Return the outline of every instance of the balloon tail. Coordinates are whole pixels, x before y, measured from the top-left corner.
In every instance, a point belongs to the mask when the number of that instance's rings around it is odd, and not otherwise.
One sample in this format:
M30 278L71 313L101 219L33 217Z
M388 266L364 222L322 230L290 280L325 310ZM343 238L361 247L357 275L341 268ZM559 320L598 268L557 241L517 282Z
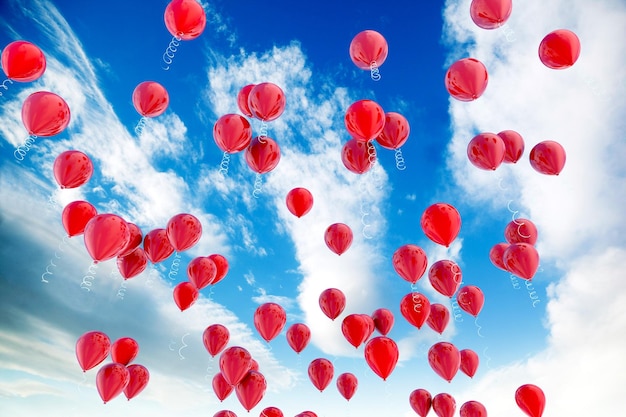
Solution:
M169 273L168 272L168 277L171 281L175 280L179 270L181 257L176 251L175 256L175 257L172 262Z
M261 124L259 130L258 141L263 144L266 143L265 138L267 138L268 134L268 125L266 121L265 120L261 120Z
M479 325L477 321L478 319L477 315L475 318L475 325L477 328L477 335L482 338L484 338L484 337L481 333L482 326Z
M25 140L23 144L17 147L14 151L14 157L15 157L17 161L23 161L26 155L33 146L34 146L35 140L38 137L35 135L29 135L29 137Z
M503 35L507 42L511 43L516 41L515 34L514 30L510 28L507 24L505 24L501 26Z
M54 195L55 194L53 194L49 196L47 203L47 209L50 211L55 211L59 206L59 204Z
M45 269L44 273L41 276L41 282L44 283L50 283L45 277L48 275L53 276L53 271L49 268L53 268L57 267L52 258L51 257L48 264ZM58 251L62 252L65 252L64 247L67 246L68 241L66 236L63 236L60 243L57 246L58 250L54 252L54 258L58 260L62 258L58 253Z
M124 299L127 288L126 281L124 280L122 280L121 284L120 282L120 287L117 292L116 297L122 300Z
M252 194L254 198L258 199L262 190L262 179L261 174L257 173L255 178L254 185L253 193Z
M183 360L186 358L181 354L182 350L188 346L184 341L185 337L189 335L189 333L185 333L181 338L181 342L182 346L179 348L178 353L181 360Z
M166 66L161 65L163 70L169 70L176 52L180 44L181 38L176 36L173 36L166 49L163 55L163 61Z
M7 81L9 84L13 84L13 81L10 79L5 79L0 85L0 87L4 89L6 91L8 91L8 86L6 85ZM3 95L1 91L0 94L1 97Z
M146 286L151 287L153 286L155 279L155 275L158 276L158 272L154 266L152 266L146 280Z
M513 287L515 290L519 290L521 287L519 284L519 279L512 274L511 273L510 278Z
M172 346L177 344L175 340L170 339L170 341L168 345L168 349L171 351L175 351L175 350Z
M213 289L213 285L210 285L209 288L209 293L207 297L208 300L212 301L212 296L214 293Z
M525 283L528 293L529 297L532 301L532 305L534 309L539 302L540 304L540 300L536 290L535 290L531 280L527 280Z
M490 365L491 357L488 355L487 354L488 347L485 347L483 351L483 355L486 360L486 365L488 369L491 369Z
M46 267L45 271L41 276L41 281L44 283L49 283L49 281L44 277L47 275L48 275L52 276L54 272L50 271L50 267L56 267L57 265L53 263L53 261L54 260L50 259L49 263Z
M398 149L396 149L394 153L396 168L401 171L405 170L406 168L405 160L403 156L402 151L399 147Z
M370 73L371 79L375 81L380 81L381 77L378 64L374 59L370 64Z
M503 182L504 178L503 177L499 177L498 180L498 187L501 191L505 191L509 188L507 188L503 186Z
M229 153L225 151L222 157L222 159L220 165L219 171L222 176L226 176L228 172L229 167L230 157Z
M148 119L147 117L142 117L139 121L137 125L134 130L137 136L140 137L142 134Z
M464 321L461 311L461 309L459 305L457 300L455 299L452 303L452 313L454 317L455 322L459 322L459 323Z
M80 285L80 288L85 290L88 292L92 291L91 290L90 286L92 286L95 279L96 272L97 272L98 265L95 260L89 267L87 273L83 278L83 279Z
M205 381L211 381L213 377L212 378L213 369L213 365L212 367L213 361L213 357L211 356L206 369Z

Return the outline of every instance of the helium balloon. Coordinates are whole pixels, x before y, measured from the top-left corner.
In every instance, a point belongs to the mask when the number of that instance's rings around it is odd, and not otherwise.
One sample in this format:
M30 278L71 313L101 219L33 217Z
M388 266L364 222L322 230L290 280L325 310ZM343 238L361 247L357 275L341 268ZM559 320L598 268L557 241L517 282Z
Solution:
M349 401L354 395L358 386L358 379L354 374L347 372L348 373L343 373L338 376L336 382L337 388L339 392L345 399Z
M343 318L341 330L345 338L350 344L356 348L362 344L370 335L368 323L363 315L359 314L350 314Z
M385 308L379 308L373 312L372 317L376 330L378 330L381 335L386 336L392 328L394 324L394 318L393 313L389 310Z
M157 228L147 233L144 238L143 244L144 250L149 260L154 264L161 262L169 257L174 252L174 248L170 242L169 238L168 238L166 229Z
M276 407L265 407L267 408L263 409L259 417L284 417L284 415L282 411Z
M10 43L2 50L1 61L2 68L8 79L19 82L31 82L36 80L42 76L46 68L46 60L45 56L39 47L32 43L23 40L19 40Z
M368 340L373 333L375 329L375 324L371 316L370 316L366 314L361 314L361 315L364 319L368 327L367 326L367 331L366 336L363 341L364 341Z
M189 249L197 243L201 237L202 233L202 224L193 214L182 213L174 216L168 221L166 229L168 238L172 246L175 250L180 252Z
M507 242L511 244L514 243L527 243L533 245L536 243L538 236L537 228L532 221L522 218L518 218L508 223L504 231L504 235Z
M215 142L220 149L225 152L232 153L240 152L248 147L252 139L252 128L249 121L239 114L227 114L220 117L213 126L213 137Z
M433 397L432 402L432 407L434 411L438 417L453 417L454 413L456 409L456 402L454 398L450 394L446 393L439 393Z
M385 114L381 106L372 100L365 99L357 101L350 105L345 115L344 120L347 131L352 137L358 141L363 141L367 142L376 138L382 133L385 125Z
M227 259L223 255L217 254L212 254L207 257L212 260L215 264L217 268L217 272L215 278L211 284L215 284L222 280L228 272L229 266Z
M250 110L248 102L250 91L254 88L255 84L248 84L240 89L237 96L237 104L239 109L245 116L249 117L253 117L252 111Z
M45 137L53 136L62 132L68 125L70 121L70 111L69 107L63 98L51 92L39 91L28 96L23 102L21 114L23 124L30 135Z
M476 286L468 285L461 288L457 296L457 301L460 308L471 315L475 317L480 313L484 304L484 295L480 288Z
M448 342L438 342L429 348L428 356L428 360L431 367L436 373L444 379L449 382L454 378L460 366L460 353L454 345Z
M490 30L498 28L506 23L512 12L512 0L472 0L470 7L470 15L473 22L481 28Z
M426 236L434 242L442 245L448 247L457 236L460 230L461 224L461 218L459 213L454 206L446 203L435 203L427 208L423 213L421 219L421 227Z
M467 149L467 154L468 158L473 165L484 170L496 170L504 160L506 149L504 142L500 136L492 133L481 133L473 138L469 143Z
M376 152L374 146L370 143L368 143L354 139L351 139L345 143L343 147L341 156L344 166L350 171L357 174L362 174L370 170L376 161Z
M399 357L398 346L392 339L384 336L379 336L372 339L366 344L364 352L366 361L372 370L385 381L394 369L397 363Z
M525 243L517 243L515 244L511 244L505 251L503 255L503 262L509 272L521 278L528 280L532 279L538 268L539 264L539 255L536 249L532 245Z
M432 398L430 394L427 390L423 389L417 389L412 391L409 397L409 402L413 410L421 417L425 417L429 412L431 408L432 402Z
M321 392L329 385L334 375L334 368L332 363L328 360L324 358L319 358L310 362L308 369L308 374L311 381L316 388Z
M213 390L220 401L222 401L230 395L234 388L234 386L228 383L221 372L217 372L214 376L212 380L212 386Z
M434 289L443 295L452 298L461 285L462 279L462 272L459 266L454 262L450 260L439 260L431 265L428 274L430 282Z
M220 324L214 324L209 326L204 330L203 335L203 343L206 349L212 357L214 357L221 352L222 352L228 343L230 338L230 334L227 328Z
M471 378L475 375L479 364L479 358L476 352L470 349L464 349L460 351L461 359L460 370Z
M338 255L341 255L348 250L351 245L353 238L353 234L351 228L345 224L341 223L335 223L328 227L325 232L325 241L328 248Z
M187 309L194 304L198 297L199 293L195 285L188 281L184 281L175 286L173 292L174 301L181 311L181 312Z
M231 385L236 386L248 372L250 370L252 358L249 352L245 348L237 346L233 346L224 350L220 356L219 364L220 370L225 380Z
M545 141L539 143L533 147L530 153L530 165L538 172L547 175L559 175L565 165L566 159L565 149L558 142L552 141Z
M503 255L506 250L510 244L502 242L503 243L498 243L494 245L491 249L489 253L489 257L493 265L503 270L508 272L507 268L503 261Z
M304 411L293 417L318 417L317 414L311 411Z
M150 118L158 116L165 112L169 104L169 95L166 89L159 83L152 81L146 81L137 85L134 90L132 96L132 102L137 112L144 117L148 117Z
M289 211L294 215L299 218L306 214L311 210L313 203L313 197L310 191L305 188L298 187L300 188L295 188L289 191L286 198L286 204Z
M286 100L283 90L276 84L269 82L266 82L255 85L248 94L248 106L253 117L265 121L271 121L277 119L284 111Z
M359 68L365 70L369 70L372 65L379 67L385 62L388 54L388 45L386 40L379 32L372 30L364 30L356 35L351 41L349 51L350 57L353 63Z
M308 344L311 336L310 328L306 324L300 323L293 323L288 329L286 333L286 338L289 345L295 352L299 354Z
M71 202L64 207L62 214L62 224L69 237L77 236L83 234L86 225L91 219L97 215L97 210L93 205L86 201L79 200Z
M424 274L426 270L428 262L427 257L423 249L418 246L410 244L406 244L398 248L394 253L392 259L393 266L396 272L405 280L413 284L415 284Z
M447 90L452 97L460 101L473 101L480 97L486 89L488 81L488 74L484 65L476 59L472 58L464 58L453 63L449 68L445 77L445 85Z
M134 364L127 367L130 377L129 381L123 391L128 400L132 399L144 390L147 385L149 381L149 372L146 367L138 364Z
M112 214L98 214L86 223L84 231L84 241L86 249L95 262L101 262L116 257L127 245L130 235L126 221L119 216Z
M237 417L237 416L233 411L227 410L220 410L216 414L215 413L213 417Z
M268 342L275 338L283 328L286 322L286 312L279 304L270 302L260 305L256 310L254 316L254 325L257 330L263 339Z
M217 274L217 267L212 259L200 256L195 258L188 264L187 271L188 278L191 283L194 284L197 289L200 290L213 283Z
M521 157L524 151L525 145L522 136L518 133L512 130L505 130L496 134L504 141L505 147L505 154L503 162L506 163L516 163Z
M447 307L441 304L437 303L430 304L430 313L427 318L426 322L429 326L431 328L438 333L441 334L443 333L449 322L450 318L450 313Z
M77 150L67 150L58 155L53 164L53 170L55 179L62 189L68 189L80 187L86 183L91 177L93 173L93 164L90 158L82 152Z
M255 359L251 358L250 363L250 369L248 370L253 370L258 371L259 369L259 365L257 361Z
M257 371L250 370L235 387L236 394L242 406L248 411L249 411L253 408L260 402L264 395L267 387L267 383L265 377Z
M408 139L410 128L408 121L403 115L395 112L387 112L385 115L384 127L381 133L376 137L376 141L383 147L387 149L394 150L399 148L405 144Z
M566 29L560 29L549 33L543 39L540 44L538 53L541 61L546 67L553 69L565 69L571 67L577 60L580 54L581 47L579 39L575 33Z
M133 251L126 255L117 257L117 266L120 273L124 279L130 279L142 273L147 268L148 258L143 248L137 247Z
M257 136L251 140L250 144L245 151L245 160L249 167L255 172L259 174L263 174L272 171L278 164L280 160L280 149L277 143L273 139L266 137L261 140Z
M515 393L515 400L519 408L530 417L542 417L544 411L546 399L543 391L538 386L531 384L525 384L518 388Z
M105 404L120 394L128 384L130 380L130 374L128 370L124 365L117 363L112 363L103 366L98 372L96 378L96 383L99 394Z
M164 19L166 27L172 36L184 40L191 40L197 38L204 31L206 24L206 15L202 5L195 0L172 0L166 7L164 14Z
M323 313L332 320L338 317L343 311L345 307L346 302L346 298L344 294L341 290L334 288L330 288L325 290L320 294L319 299L319 305Z
M93 368L105 360L109 354L111 343L109 337L102 332L96 331L92 331L84 334L77 339L75 350L78 361L81 368L84 372Z
M487 417L487 413L486 409L482 403L475 401L469 401L465 403L460 407L460 417Z
M419 329L426 321L430 313L430 303L427 297L421 293L413 292L405 295L400 302L400 310L403 317L411 324Z
M142 231L138 226L133 223L127 222L128 227L129 231L129 238L127 246L118 254L118 257L122 257L127 255L134 251L142 243L143 239Z
M137 355L139 351L139 346L137 342L133 339L129 337L124 337L115 341L111 346L111 353L112 361L127 366Z

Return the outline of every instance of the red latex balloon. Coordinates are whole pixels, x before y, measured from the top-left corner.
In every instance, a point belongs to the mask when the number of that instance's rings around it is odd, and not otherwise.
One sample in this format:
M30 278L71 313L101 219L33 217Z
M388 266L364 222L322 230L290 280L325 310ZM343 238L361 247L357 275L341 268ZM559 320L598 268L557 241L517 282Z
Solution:
M106 403L120 394L128 384L130 380L130 374L128 370L124 365L117 363L112 363L103 366L99 370L96 377L96 385L101 398Z
M444 379L449 382L454 378L459 369L461 359L459 350L452 344L448 342L440 342L435 344L429 349L428 356L428 360L431 367L436 373Z
M220 324L214 324L209 326L204 330L203 335L203 343L206 349L213 358L218 354L224 350L229 341L230 335L229 330L224 326Z
M323 313L332 320L338 317L343 311L345 307L346 302L346 298L344 294L341 290L334 288L330 288L325 290L320 294L319 299L319 305Z
M337 378L336 382L337 388L339 392L345 399L349 401L354 395L357 389L358 385L358 379L354 374L350 373L341 373Z
M259 403L263 397L267 388L267 383L265 377L260 373L256 371L248 371L248 372L235 388L236 394L242 406L248 411L255 407Z
M414 284L423 276L426 270L428 262L427 257L423 249L418 246L410 244L406 244L398 248L394 253L392 260L393 266L395 270L402 278L411 283Z
M430 303L427 297L420 293L415 292L404 295L400 303L400 311L404 318L411 324L419 329L426 321L430 313Z
M450 318L450 313L447 307L441 304L437 303L430 304L430 313L427 318L426 322L429 326L431 328L438 333L441 334L443 333L449 322Z
M280 332L283 329L286 322L286 311L278 304L269 302L261 305L256 309L254 316L254 325L257 330L263 339L268 342L275 338Z
M370 338L373 333L375 329L375 324L371 316L370 316L366 314L361 314L361 315L364 319L365 320L368 327L367 330L366 336L364 340L365 341L366 341Z
M238 114L227 114L220 117L213 126L213 137L215 142L220 149L225 152L232 153L240 152L248 147L252 139L252 128L249 121L244 117Z
M84 334L77 339L75 350L78 361L81 368L84 372L93 368L105 360L109 354L111 345L109 337L102 332L96 331L92 331Z
M257 361L255 359L251 358L250 363L250 369L248 370L253 370L257 371L259 370L259 366Z
M118 257L122 257L127 255L134 251L142 243L143 239L142 231L138 226L133 223L127 222L128 227L129 231L129 238L127 246L121 251Z
M332 363L328 360L324 358L319 358L310 362L308 369L308 374L311 381L316 388L321 392L330 384L334 375L334 368Z
M515 393L515 400L519 408L530 417L542 417L544 411L546 399L543 391L538 386L531 384L525 384L518 388Z
M174 36L183 40L191 40L196 38L204 31L206 24L206 15L202 5L195 0L172 0L166 7L164 14L164 18L165 24L169 32Z
M62 132L68 125L70 121L70 111L69 107L63 98L51 92L42 91L38 91L27 97L22 106L21 116L23 124L30 135L45 137L53 136Z
M8 79L19 82L31 82L36 80L42 76L46 68L46 59L41 49L34 44L23 40L19 40L10 43L2 50L1 61L2 68Z
M432 403L432 407L434 411L438 417L453 417L454 413L456 409L456 402L452 395L445 393L439 393L433 397Z
M478 26L484 29L495 29L505 24L512 12L512 0L472 0L470 7L470 15L474 23Z
M366 344L364 352L366 361L372 370L380 377L384 380L389 376L396 366L399 356L397 344L390 338L383 336L379 336L372 339Z
M540 44L538 53L541 61L546 67L553 69L565 69L571 67L577 60L580 54L581 47L579 39L575 33L566 29L560 29L549 33L543 39Z
M351 228L345 224L341 223L335 223L328 227L325 232L325 240L327 247L337 254L340 255L347 251L351 245L353 238L353 234Z
M313 197L310 191L305 188L298 187L300 188L295 188L289 191L286 198L286 204L289 211L294 215L299 218L306 214L311 210L313 203Z
M431 408L432 402L431 394L427 390L423 389L417 389L412 391L409 397L409 402L413 410L421 417L425 417L429 412Z
M55 179L62 189L68 189L80 187L86 183L91 177L93 173L93 164L90 158L82 152L75 150L67 150L58 155L53 164L53 170Z
M212 380L212 386L213 390L220 401L222 401L228 397L232 393L234 386L228 383L221 372L217 372L214 376Z
M119 216L112 214L98 214L91 219L86 225L84 231L84 242L88 252L95 262L105 261L115 257L124 249L128 242L130 235L126 221Z
M253 117L266 121L271 121L277 119L284 111L286 100L283 90L276 84L268 82L264 82L254 86L249 93L248 98L248 105Z
M219 367L224 379L230 384L234 386L237 385L250 369L252 358L249 352L242 347L237 346L233 346L224 350L220 356Z
M350 314L343 318L341 330L346 340L357 349L370 335L369 328L369 324L363 315L359 314Z
M126 366L135 359L139 351L139 346L137 342L133 339L129 337L124 337L115 341L111 346L111 353L112 361Z
M468 285L461 288L457 296L457 301L460 308L475 317L479 314L483 307L484 303L484 295L480 288L476 286Z
M539 255L536 249L532 245L525 243L518 243L516 244L511 244L505 251L503 255L503 262L509 272L521 278L529 280L533 277L537 270L539 265Z
M184 281L175 286L173 292L174 301L181 311L181 312L187 309L194 304L198 297L199 293L195 285L187 281Z
M440 260L431 265L428 274L430 282L434 289L443 295L452 298L461 285L462 279L462 272L459 266L454 262L450 260Z
M317 414L311 411L304 411L293 417L318 417Z
M246 162L251 169L256 173L263 174L271 171L278 165L281 156L279 146L273 139L266 137L261 141L257 136L251 140L250 144L246 149L244 154Z
M255 84L248 84L240 89L237 96L237 104L239 109L244 115L250 117L254 117L249 107L248 101L250 92L255 86Z
M372 30L364 30L356 35L351 42L349 50L350 57L353 63L359 68L365 70L369 70L373 62L376 67L380 67L385 61L388 55L388 45L386 40L379 32Z
M503 162L506 163L516 163L520 159L523 154L525 147L524 140L520 134L512 130L505 130L496 134L504 141L505 147L505 154Z
M479 402L475 401L469 401L465 403L460 407L460 417L487 417L487 411L483 404Z
M504 236L508 243L527 243L533 245L536 243L538 236L538 232L534 223L528 219L518 218L508 223L504 231Z
M475 100L481 96L487 88L488 80L488 74L484 65L476 59L472 58L464 58L453 63L448 70L445 77L445 85L447 90L452 97L460 101L471 101Z
M434 242L442 245L448 247L457 236L460 230L461 224L461 218L459 213L455 207L446 203L435 203L427 208L423 213L421 219L421 227L426 236Z
M228 261L223 255L217 254L212 254L207 257L212 260L216 264L217 272L215 278L211 284L215 284L222 280L226 275L228 271L229 267Z
M345 143L342 149L342 154L341 156L344 166L350 171L357 174L362 174L370 170L376 160L376 152L374 146L370 143L368 143L354 139L351 139Z
M237 416L233 411L227 410L220 410L216 414L215 413L213 417L237 417Z
M511 244L502 242L503 243L498 243L494 245L491 249L489 253L489 257L493 265L503 270L508 272L508 271L503 261L503 255L506 250Z
M77 236L83 234L86 225L91 219L97 215L97 210L93 205L86 201L79 200L71 202L64 207L62 214L62 224L69 237Z
M132 399L144 390L147 385L149 381L149 372L146 367L138 364L134 364L126 367L129 372L130 378L128 383L123 391L128 400Z
M460 351L461 359L460 370L471 378L474 376L478 368L479 363L479 359L478 354L474 351L470 349L464 349Z
M286 333L286 338L289 345L296 353L300 353L308 344L311 336L310 328L305 324L301 323L293 323L288 329Z
M167 235L170 242L174 249L179 252L187 250L194 246L199 240L202 234L202 224L193 214L182 213L174 216L168 221L166 229Z
M217 273L217 268L214 261L207 257L200 256L195 258L188 264L187 271L188 278L191 283L194 284L197 289L200 290L211 284L215 280Z
M352 137L358 141L369 141L374 139L382 133L385 125L385 114L381 106L372 100L366 99L357 101L350 105L345 115L344 120L346 128Z
M158 116L165 112L169 104L169 95L166 89L159 83L152 81L146 81L137 85L134 90L132 96L132 102L137 112L144 117L148 117L150 118Z
M117 256L117 266L120 273L125 279L130 279L142 273L147 268L148 258L145 252L141 247L136 248L130 253L124 256Z
M157 228L147 233L144 238L143 244L144 250L149 260L154 264L161 262L169 257L174 252L174 248L170 242L165 229Z
M385 336L389 333L393 326L395 320L392 312L385 308L379 308L373 312L372 317L376 330L378 330L381 335Z
M284 415L282 411L276 407L266 407L265 409L261 411L261 413L259 417L284 417Z
M384 128L376 140L381 146L387 149L394 150L399 148L405 144L408 139L410 128L408 121L403 115L395 112L387 112L385 115L385 119Z
M533 147L530 153L530 164L536 171L546 175L559 175L564 167L566 160L566 156L564 148L557 142L553 141L545 141L539 143Z
M506 149L505 144L501 137L493 133L481 133L473 138L469 143L467 149L467 154L468 158L473 165L481 169L488 170L496 170L504 160Z

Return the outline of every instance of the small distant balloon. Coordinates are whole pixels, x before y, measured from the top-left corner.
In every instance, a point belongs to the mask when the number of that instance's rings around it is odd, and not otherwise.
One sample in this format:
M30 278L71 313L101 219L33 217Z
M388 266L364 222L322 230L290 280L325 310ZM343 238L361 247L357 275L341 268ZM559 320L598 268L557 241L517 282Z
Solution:
M146 81L137 85L132 94L132 102L137 112L144 117L152 118L160 115L165 112L169 104L169 95L166 89L159 83L152 81Z
M44 91L39 91L29 95L23 103L21 115L24 126L30 135L46 137L53 136L62 132L68 125L70 121L70 110L68 105L64 99L55 93Z
M515 131L511 130L505 130L496 134L504 141L505 147L505 154L503 162L506 163L516 163L520 159L523 154L525 146L524 141L521 135Z
M483 94L487 87L488 81L488 75L487 70L483 63L474 58L464 58L453 63L449 68L445 77L445 86L450 95L454 98L460 101L472 101L477 99Z
M547 175L559 175L564 167L566 160L566 155L565 150L561 144L555 141L543 141L534 146L531 151L529 157L531 166L538 172Z
M196 38L201 35L205 28L206 24L206 14L201 4L195 0L172 0L166 7L164 14L165 25L170 33L181 40L191 40Z
M372 30L364 30L356 35L352 40L350 44L349 51L350 57L353 63L359 68L365 70L370 70L373 66L380 67L385 61L388 55L388 45L386 39L379 32Z
M351 228L347 225L343 223L335 223L328 227L325 232L325 242L329 249L338 255L340 255L347 251L351 245L353 238L353 234Z
M53 171L55 179L62 189L68 189L80 187L89 181L93 173L93 164L90 158L83 152L76 150L67 150L58 155L53 164Z
M566 29L560 29L552 32L545 36L541 42L538 51L540 60L546 67L559 70L568 68L574 65L579 57L581 48L579 39L575 33Z
M253 114L250 108L248 103L250 91L255 87L255 84L248 84L240 89L237 96L237 102L239 110L247 117L253 117Z
M307 188L298 187L289 191L286 198L286 204L289 211L294 215L299 218L303 216L308 213L311 209L313 204L313 197L311 193Z
M42 76L46 68L46 59L44 54L39 47L32 43L23 40L19 40L10 43L2 50L1 61L2 68L8 79L19 82L31 82L36 80Z
M500 136L492 133L482 133L475 136L469 143L467 149L467 154L468 158L473 165L484 170L496 170L504 160L506 149L505 143Z
M62 224L69 237L77 236L83 234L86 225L97 213L96 208L89 202L81 200L77 200L67 204L63 210L62 215Z
M505 24L512 12L512 0L472 0L470 7L470 15L474 23L478 26L484 29L495 29Z

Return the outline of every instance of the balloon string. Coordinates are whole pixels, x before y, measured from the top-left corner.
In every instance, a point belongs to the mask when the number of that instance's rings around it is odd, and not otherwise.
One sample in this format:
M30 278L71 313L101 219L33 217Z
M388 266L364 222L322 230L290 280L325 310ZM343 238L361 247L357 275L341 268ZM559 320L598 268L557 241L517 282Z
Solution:
M209 381L212 380L213 376L212 377L213 370L213 366L212 368L214 358L211 356L208 363L206 370L205 381Z
M367 149L368 153L368 160L371 166L370 173L369 175L372 177L372 181L376 189L381 190L383 186L382 181L382 177L380 174L380 170L379 165L377 162L377 154L376 149L372 140L367 143L368 147Z
M375 81L379 81L381 78L378 63L374 60L370 62L370 73L371 79Z
M528 292L529 297L532 301L532 305L534 309L535 308L537 304L541 302L538 295L536 290L534 288L533 284L531 280L526 280L525 283L526 288Z
M54 268L58 266L54 262L52 257L49 262L41 276L41 283L50 283L45 277L47 275L53 276L54 273L49 269L52 267ZM58 251L54 251L54 259L58 260L62 259L58 252L65 252L63 248L67 245L67 237L63 236L60 243L57 245Z
M23 161L26 155L33 146L34 146L35 140L38 137L35 135L29 135L29 137L25 140L23 144L17 147L14 151L14 157L15 157L17 161Z
M506 24L500 26L502 29L502 33L507 42L511 43L516 41L515 37L515 33L513 29L512 29Z
M521 287L519 283L519 279L512 274L511 273L510 278L513 287L515 290L519 290Z
M81 386L86 386L86 381L87 381L86 377L86 373L84 371L82 374L82 380L77 384L78 391L82 393Z
M51 211L55 211L56 209L60 207L60 206L54 195L55 194L53 194L48 197L47 206L47 210Z
M0 85L1 88L4 88L5 91L8 91L8 86L6 85L7 81L9 84L13 84L13 82L12 80L7 78L7 79L4 80ZM0 94L1 97L3 95L1 91Z
M176 251L175 256L175 257L172 262L169 273L168 274L168 278L172 281L176 280L176 276L178 273L180 264L181 256Z
M157 275L158 277L158 272L154 266L152 266L146 280L146 286L151 287L153 286L155 279L155 277L153 276Z
M209 293L207 297L208 300L211 301L213 300L212 297L214 293L213 289L213 285L210 285L209 288Z
M225 151L223 154L222 159L220 165L219 172L222 176L226 176L228 172L229 167L230 157L229 153Z
M258 139L259 143L263 143L262 144L266 143L265 138L267 138L268 134L268 125L265 120L261 120L261 123L259 131Z
M360 192L359 197L360 195L360 205L361 223L363 227L362 230L363 237L371 240L372 236L367 234L366 231L372 225L365 220L370 214L367 207L368 205L365 195L366 195L366 181L360 181L359 184Z
M174 56L177 51L177 47L180 45L181 37L173 36L166 49L163 55L163 62L168 66L164 67L162 65L162 69L166 71L170 69L170 65L172 64Z
M181 342L182 346L179 348L178 352L180 359L180 360L184 360L186 358L181 354L182 350L188 346L185 342L184 339L185 337L189 335L189 333L185 333L181 338Z
M475 320L475 325L477 328L477 335L482 338L484 338L484 337L480 332L482 328L483 327L479 325L477 319L478 321L478 317L476 315Z
M143 118L142 116L134 130L137 136L140 137L142 134L146 124L148 120L148 118L144 116Z
M396 168L401 171L405 170L406 168L405 160L403 156L401 148L397 148L394 153L395 159Z
M120 274L118 269L114 268L111 272L110 275L112 279L118 281L116 280L121 279L120 287L119 288L116 294L116 297L121 300L123 300L126 292L127 287L127 283L125 279Z
M487 354L488 347L485 347L483 351L483 355L486 359L486 365L488 369L491 369L490 365L491 357L488 355Z
M262 190L262 179L261 174L257 173L255 177L253 193L252 194L254 198L258 199L260 194Z
M451 307L452 305L452 313L454 317L455 322L459 322L459 323L464 321L461 311L461 309L456 298L452 301Z
M87 272L82 281L80 285L80 288L85 290L88 292L92 291L91 290L90 286L91 287L95 278L96 273L97 271L98 265L95 260L89 267Z

